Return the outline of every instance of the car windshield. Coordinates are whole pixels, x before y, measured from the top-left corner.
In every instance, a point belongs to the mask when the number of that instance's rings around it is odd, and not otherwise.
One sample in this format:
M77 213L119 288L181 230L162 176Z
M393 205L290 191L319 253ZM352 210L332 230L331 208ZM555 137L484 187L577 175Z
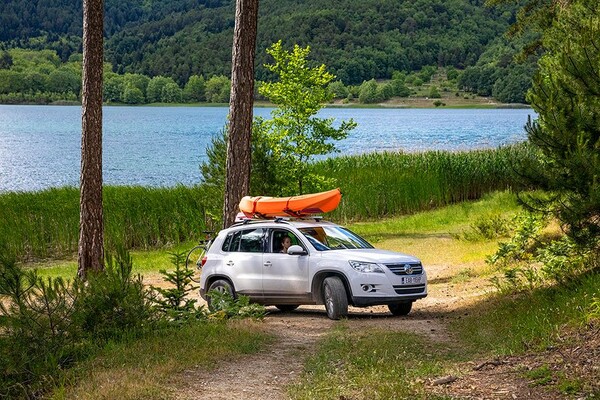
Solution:
M315 248L320 251L343 249L370 249L374 247L368 243L368 242L359 236L345 228L337 226L321 226L317 227L308 227L299 229L303 234Z

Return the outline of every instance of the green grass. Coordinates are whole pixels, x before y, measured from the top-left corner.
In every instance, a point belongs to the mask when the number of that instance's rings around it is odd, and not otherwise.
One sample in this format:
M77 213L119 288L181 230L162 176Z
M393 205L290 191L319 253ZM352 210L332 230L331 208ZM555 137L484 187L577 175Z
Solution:
M569 287L542 288L531 293L510 296L506 295L489 297L478 304L461 309L456 314L448 313L453 340L446 342L433 342L413 333L397 332L372 328L350 329L348 322L342 322L321 342L316 354L309 357L299 383L290 386L288 392L293 399L433 399L444 398L427 392L424 384L427 380L457 373L461 374L458 365L473 359L488 359L500 355L542 351L560 342L559 336L566 329L581 328L595 311L593 300L600 298L600 274L591 274L573 282ZM548 386L564 394L570 395L579 393L586 383L577 379L566 377L565 373L543 366L523 373L523 378L528 380L532 386ZM465 274L462 270L457 272L457 278Z
M480 200L451 205L434 210L403 216L368 222L357 222L349 224L349 228L368 239L379 247L413 253L429 263L429 258L426 253L430 247L427 243L424 249L411 248L411 243L424 243L429 236L433 241L442 236L452 239L468 228L472 221L487 215L514 215L518 210L515 195L509 192L500 192L486 195ZM154 249L130 251L134 264L133 272L142 274L155 273L160 269L170 265L171 253L187 252L195 245L196 241L187 241L175 245ZM37 268L41 276L71 278L76 275L77 263L74 256L63 260L54 260L27 264L33 268ZM482 252L488 254L492 251L494 244L489 242L471 243L455 240L446 244L452 247L444 254L451 255L452 249L460 253L456 263L467 262L471 259L483 259ZM441 244L437 243L438 249Z
M361 222L350 224L351 229L357 233L368 238L377 238L378 236L389 235L436 234L458 235L468 228L473 221L489 215L513 215L518 212L519 208L515 194L506 191L486 194L480 199L475 201L467 201L433 210L420 212L401 217L381 219L368 222Z
M246 321L227 322L217 322L193 324L157 331L144 337L116 343L110 343L93 358L78 365L67 373L62 383L57 385L51 398L56 400L61 399L136 399L159 400L172 398L172 386L177 383L177 375L188 369L212 370L220 363L243 354L255 353L272 340L271 336L263 331L258 324Z
M562 371L554 371L547 365L543 365L539 367L525 372L522 375L529 381L529 385L533 387L538 386L552 386L557 387L558 391L566 395L575 395L582 390L584 384L577 378L573 379L567 378Z
M464 342L474 354L482 354L503 355L542 350L555 343L565 326L583 326L589 321L593 311L593 300L600 298L600 273L591 273L563 287L557 286L538 289L532 292L512 295L498 295L470 309L467 316L453 322L450 327L461 337L469 339Z
M184 242L174 246L147 250L134 250L130 252L133 262L133 273L143 275L149 273L156 273L161 269L171 269L171 258L174 253L187 253L191 248L195 246L196 242ZM77 270L77 259L66 259L64 260L53 260L26 264L31 268L36 268L41 277L55 277L72 278L76 276Z
M524 376L530 380L530 386L542 386L551 383L553 379L552 375L552 370L546 365L533 369L524 373Z
M317 354L309 358L299 383L290 386L288 393L292 399L403 399L439 399L443 398L426 394L424 388L425 379L442 374L445 370L445 364L456 359L455 355L447 351L443 344L433 343L413 334L375 329L350 330L348 325L342 322L321 342Z

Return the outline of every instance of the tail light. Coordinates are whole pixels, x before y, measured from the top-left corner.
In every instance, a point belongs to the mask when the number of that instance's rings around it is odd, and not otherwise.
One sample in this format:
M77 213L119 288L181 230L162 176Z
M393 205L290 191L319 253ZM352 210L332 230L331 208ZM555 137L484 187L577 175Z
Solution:
M201 261L201 266L204 266L207 261L207 256L204 256Z

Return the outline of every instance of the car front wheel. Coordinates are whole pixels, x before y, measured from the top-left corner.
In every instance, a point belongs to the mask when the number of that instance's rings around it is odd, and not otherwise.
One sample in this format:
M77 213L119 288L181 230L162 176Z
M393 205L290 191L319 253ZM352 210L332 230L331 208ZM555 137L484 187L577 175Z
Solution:
M347 316L348 312L348 301L345 288L343 283L339 277L333 276L325 279L323 283L323 298L328 317L333 320L338 320L339 318Z
M404 316L410 313L412 306L412 302L402 302L404 303L389 304L388 307L391 313L395 316Z
M207 302L209 310L214 311L212 312L221 310L225 308L228 300L227 297L230 297L231 299L235 299L235 292L232 286L228 280L220 279L215 281L209 286L208 291ZM213 299L213 296L210 295L210 292L217 292L218 295Z

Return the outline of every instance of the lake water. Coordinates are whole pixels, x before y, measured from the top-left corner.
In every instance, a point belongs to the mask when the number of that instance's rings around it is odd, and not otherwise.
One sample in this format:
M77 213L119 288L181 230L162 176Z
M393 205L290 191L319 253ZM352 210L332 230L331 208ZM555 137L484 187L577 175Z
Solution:
M178 184L195 184L200 180L199 165L206 157L206 150L212 136L218 134L225 124L228 108L224 107L104 107L103 158L105 184L120 185L171 186ZM377 151L465 150L496 147L525 140L524 126L529 115L536 117L532 109L378 109L328 108L321 112L321 116L334 118L338 121L353 118L359 125L338 147L343 155ZM81 108L77 106L22 106L0 105L0 191L27 191L69 185L78 185L80 164ZM271 108L256 108L254 114L269 118Z

